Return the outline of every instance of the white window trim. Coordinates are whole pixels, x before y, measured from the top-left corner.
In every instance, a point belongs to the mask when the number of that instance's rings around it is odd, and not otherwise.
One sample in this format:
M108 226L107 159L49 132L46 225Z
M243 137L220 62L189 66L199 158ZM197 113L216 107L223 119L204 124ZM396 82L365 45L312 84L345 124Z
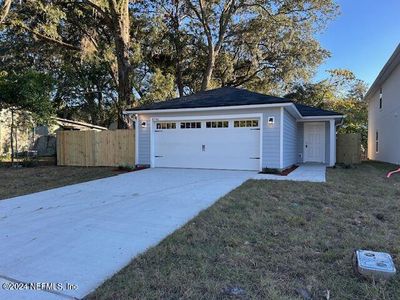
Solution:
M135 136L135 160L134 165L136 166L138 164L139 160L139 135L140 131L138 127L139 123L139 115L136 114L134 120L135 124L135 128L134 132Z
M262 171L263 166L262 161L263 163L263 133L264 125L263 127L264 117L262 113L257 113L255 114L240 114L224 115L202 116L191 116L169 117L153 117L149 119L150 125L150 167L154 169L155 163L155 154L154 143L155 139L154 136L155 132L154 127L155 122L166 121L180 121L203 120L211 120L230 119L228 120L234 119L253 118L259 119L260 137L260 146L259 153L260 157L259 162L259 171ZM284 153L281 153L282 158ZM280 135L283 135L282 131Z

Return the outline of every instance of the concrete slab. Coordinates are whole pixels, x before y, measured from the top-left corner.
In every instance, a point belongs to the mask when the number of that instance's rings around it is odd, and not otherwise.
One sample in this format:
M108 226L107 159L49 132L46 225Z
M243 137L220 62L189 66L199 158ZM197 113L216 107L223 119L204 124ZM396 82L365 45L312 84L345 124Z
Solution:
M82 298L131 261L135 256L156 244L224 195L247 180L256 176L254 172L177 169L149 169L135 172L0 201L0 299L65 299ZM51 292L40 290L44 283L52 283L56 285ZM38 290L32 290L22 283L35 283ZM8 287L22 289L9 291ZM19 285L9 285L20 281ZM65 288L68 283L70 288Z
M326 182L326 165L322 164L314 163L304 163L306 164L301 164L298 168L286 176L282 176L267 174L258 174L253 177L253 179L262 180L284 180L295 181L318 182Z

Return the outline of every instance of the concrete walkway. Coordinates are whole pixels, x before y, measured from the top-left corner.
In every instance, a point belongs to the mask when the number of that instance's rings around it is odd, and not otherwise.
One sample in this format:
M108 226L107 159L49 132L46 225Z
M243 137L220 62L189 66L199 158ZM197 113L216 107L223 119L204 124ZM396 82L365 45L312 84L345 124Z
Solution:
M138 254L155 245L228 192L254 176L255 172L175 169L149 169L131 173L0 201L0 299L63 299L82 298L127 264ZM19 285L22 291L6 291L10 282L63 284L59 289L56 285L53 292L25 290L25 286ZM70 284L70 289L66 291L66 283Z
M93 181L0 201L0 299L32 299L36 300L82 298L131 261L131 259L153 246L187 222L202 210L210 206L219 198L249 179L295 180L321 182L325 182L325 166L305 164L301 166L288 176L279 176L259 174L255 172L181 169L149 169ZM54 284L52 292L27 290L25 285L11 286L23 290L15 291L7 291L8 285L16 282L43 284L36 289L44 289L44 283Z
M326 182L326 165L317 163L304 163L306 164L301 164L298 168L286 176L282 176L266 174L258 174L253 178L260 180L285 180L296 181L319 182Z

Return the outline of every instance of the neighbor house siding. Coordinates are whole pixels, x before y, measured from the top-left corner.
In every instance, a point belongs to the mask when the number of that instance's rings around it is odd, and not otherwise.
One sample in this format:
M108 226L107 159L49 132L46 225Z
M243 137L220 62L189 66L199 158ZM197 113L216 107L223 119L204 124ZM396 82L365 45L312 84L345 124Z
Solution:
M297 127L296 120L285 108L284 112L283 133L283 168L291 166L297 163Z
M139 142L138 151L138 160L137 164L150 165L151 161L150 156L150 124L149 122L150 118L163 117L207 116L218 115L229 115L261 113L263 116L263 122L259 125L263 127L262 148L262 166L272 168L280 168L280 114L281 108L277 107L276 108L256 109L249 108L248 109L216 111L196 112L173 112L175 113L162 112L155 114L139 114L138 129L139 134L138 138ZM268 117L275 117L275 122L273 126L268 126L267 123ZM148 122L146 127L142 128L140 124L144 121Z
M384 161L396 164L400 164L400 152L399 150L400 142L400 66L399 64L393 71L385 82L381 85L383 98L382 103L382 108L379 108L379 101L380 95L379 86L375 93L369 96L368 101L368 158L372 160ZM379 152L376 151L376 132L378 132L379 142Z

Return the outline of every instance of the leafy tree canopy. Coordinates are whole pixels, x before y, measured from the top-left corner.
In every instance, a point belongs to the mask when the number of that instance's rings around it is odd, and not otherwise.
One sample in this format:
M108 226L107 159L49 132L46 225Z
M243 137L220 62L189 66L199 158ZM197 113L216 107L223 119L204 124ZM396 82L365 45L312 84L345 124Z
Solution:
M353 72L345 69L328 70L329 77L317 83L308 83L295 85L292 92L286 95L286 97L293 99L299 103L318 107L329 110L337 111L346 115L343 126L339 127L339 132L346 133L361 133L362 143L365 149L367 144L368 114L367 103L363 100L367 90L367 84L361 80L357 79Z
M49 122L54 112L51 100L52 84L52 78L45 74L32 71L20 74L10 74L3 72L0 76L0 108L5 108L16 109L30 112L36 122L44 124Z

